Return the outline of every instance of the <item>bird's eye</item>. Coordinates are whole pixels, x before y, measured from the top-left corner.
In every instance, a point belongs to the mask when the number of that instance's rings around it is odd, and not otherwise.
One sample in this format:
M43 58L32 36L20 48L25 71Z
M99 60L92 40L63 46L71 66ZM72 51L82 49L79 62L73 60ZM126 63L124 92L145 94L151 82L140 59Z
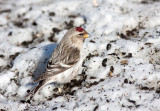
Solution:
M48 63L50 66L52 63L51 59Z
M78 35L83 36L82 32L81 34Z

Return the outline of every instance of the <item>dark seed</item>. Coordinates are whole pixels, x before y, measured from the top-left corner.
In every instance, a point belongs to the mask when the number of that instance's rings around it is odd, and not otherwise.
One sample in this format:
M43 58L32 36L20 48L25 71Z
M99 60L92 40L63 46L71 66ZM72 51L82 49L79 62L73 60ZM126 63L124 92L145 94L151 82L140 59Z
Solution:
M55 12L51 12L50 11L49 16L55 16Z
M141 106L139 105L134 106L137 108Z
M149 90L149 88L145 86L140 89L144 90Z
M14 22L14 25L18 27L23 28L23 23L21 22Z
M55 108L52 108L52 110L57 110L57 107L53 107Z
M21 103L25 103L27 101L23 100L20 100ZM0 111L1 111L1 110L0 109Z
M146 43L143 45L149 45L150 46L154 43Z
M132 57L132 53L127 53L129 54L124 57L126 58L131 58Z
M30 100L25 101L30 104L31 103Z
M112 65L110 68L111 73L112 72L114 71L114 67Z
M109 103L110 102L108 99L105 101Z
M72 28L73 26L74 28L74 22L75 21L71 20L68 22L66 21L64 22L66 26L65 28L68 29Z
M79 16L77 15L70 15L67 17L71 18L75 18Z
M31 24L34 26L37 26L37 23L35 21Z
M160 93L160 86L156 91L156 93Z
M93 111L97 111L97 110L99 106L98 105L94 107L96 108L93 109Z
M125 55L126 53L127 52L122 52L122 55Z
M106 61L107 63L107 58L105 58L102 62L102 66L106 67L107 66Z
M128 101L134 104L136 104L136 101L128 99Z
M55 33L59 33L60 31L60 29L56 28L52 28L52 31Z
M94 40L90 40L90 42L95 43L95 41Z
M0 14L3 13L7 13L11 12L11 9L4 9L6 10L2 10L1 9Z
M145 1L141 1L142 4L148 4L150 2Z
M110 53L112 54L107 54L110 55L118 55L115 53Z
M10 32L9 31L8 36L11 36L12 34L12 32Z
M4 58L4 55L0 55L0 58Z
M128 83L128 79L125 78L124 81L124 83Z
M126 39L127 41L128 37L122 33L121 34L117 34L123 39Z
M27 93L30 93L30 90L27 90Z
M135 82L129 81L129 84L133 84Z
M65 105L61 105L61 107L65 107Z
M134 106L129 106L127 107L131 109L133 107Z
M96 77L91 76L90 79L96 79Z
M100 82L102 82L106 79L100 79Z
M8 57L12 60L13 60L21 53L18 52L13 55L11 55Z
M129 58L132 57L132 53L128 53L128 56Z
M111 49L111 44L107 44L107 45L106 49L109 50Z

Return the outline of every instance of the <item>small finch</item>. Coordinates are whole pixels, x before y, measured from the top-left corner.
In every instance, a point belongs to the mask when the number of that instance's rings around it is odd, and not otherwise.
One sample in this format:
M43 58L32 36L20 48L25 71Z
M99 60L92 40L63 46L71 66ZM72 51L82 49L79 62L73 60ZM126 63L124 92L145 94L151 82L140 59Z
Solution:
M79 27L76 27L69 29L62 39L59 44L55 49L48 63L46 71L40 76L33 81L35 82L39 82L37 86L31 91L29 95L32 96L36 93L44 86L48 84L53 82L62 83L66 83L73 79L78 73L78 71L80 67L82 64L82 55L83 43L85 39L85 38L89 37L89 35L83 28Z

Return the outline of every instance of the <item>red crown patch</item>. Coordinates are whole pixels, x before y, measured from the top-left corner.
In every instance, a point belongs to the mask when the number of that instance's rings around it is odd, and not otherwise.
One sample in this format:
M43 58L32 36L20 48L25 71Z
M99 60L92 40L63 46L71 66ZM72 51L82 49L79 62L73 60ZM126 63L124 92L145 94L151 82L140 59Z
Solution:
M80 32L84 31L84 29L80 27L76 27L76 31Z

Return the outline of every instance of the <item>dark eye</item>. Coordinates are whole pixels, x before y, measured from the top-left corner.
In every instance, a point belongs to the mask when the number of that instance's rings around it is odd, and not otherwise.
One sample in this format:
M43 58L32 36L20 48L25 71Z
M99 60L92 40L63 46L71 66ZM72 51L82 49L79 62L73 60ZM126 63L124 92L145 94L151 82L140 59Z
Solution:
M78 35L83 36L82 32L81 34Z

